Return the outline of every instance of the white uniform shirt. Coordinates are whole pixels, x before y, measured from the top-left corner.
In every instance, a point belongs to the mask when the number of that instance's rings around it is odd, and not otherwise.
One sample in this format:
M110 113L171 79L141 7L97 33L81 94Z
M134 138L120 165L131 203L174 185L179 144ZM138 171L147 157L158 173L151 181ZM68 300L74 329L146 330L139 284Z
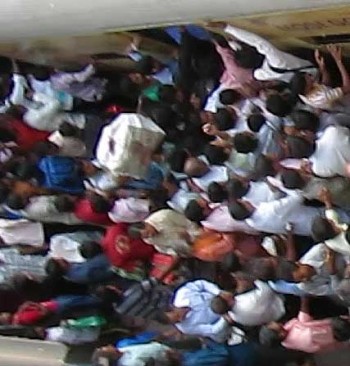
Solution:
M200 188L204 191L207 191L210 184L213 182L223 183L228 181L229 177L228 171L227 167L223 166L214 165L210 166L210 170L203 176L199 178L192 178L193 182Z
M316 142L316 149L309 159L312 164L312 170L315 175L322 177L332 177L338 175L347 177L346 166L350 161L350 132L347 127L335 126L331 126L326 128L323 134Z
M246 292L235 296L235 302L233 307L229 314L233 320L243 325L250 326L255 326L278 320L285 314L285 309L282 297L274 292L267 283L258 280L254 281L255 288Z

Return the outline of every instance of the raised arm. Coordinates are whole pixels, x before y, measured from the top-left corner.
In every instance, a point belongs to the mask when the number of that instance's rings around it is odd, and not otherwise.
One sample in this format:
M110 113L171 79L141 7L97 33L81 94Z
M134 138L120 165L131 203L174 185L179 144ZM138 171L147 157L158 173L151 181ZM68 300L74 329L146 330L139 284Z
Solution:
M342 78L342 90L344 94L350 93L350 76L343 63L342 58L342 51L340 47L335 45L328 45L327 48L336 63Z

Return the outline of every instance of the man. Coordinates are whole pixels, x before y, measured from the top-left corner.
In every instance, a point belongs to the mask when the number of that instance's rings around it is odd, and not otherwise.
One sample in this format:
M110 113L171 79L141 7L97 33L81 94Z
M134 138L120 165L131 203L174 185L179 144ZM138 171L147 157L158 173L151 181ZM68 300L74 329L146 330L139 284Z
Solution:
M211 310L210 305L212 299L220 294L224 296L231 296L227 293L223 293L217 285L204 280L197 280L185 284L176 291L173 301L173 309L165 314L165 318L167 322L173 324L177 330L184 334L191 335L196 335L209 338L220 343L225 341L228 337L230 333L231 327L227 317L222 317Z

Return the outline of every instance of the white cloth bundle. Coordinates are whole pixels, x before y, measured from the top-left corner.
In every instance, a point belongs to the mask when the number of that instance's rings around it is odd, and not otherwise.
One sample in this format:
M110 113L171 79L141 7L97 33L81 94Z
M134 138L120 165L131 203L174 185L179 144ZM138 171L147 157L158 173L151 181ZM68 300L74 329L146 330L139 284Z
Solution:
M102 166L110 171L114 176L123 175L128 175L139 179L144 177L151 159L152 154L164 137L165 132L160 128L150 119L135 113L122 113L113 121L105 127L104 127L96 149L96 157L98 161Z

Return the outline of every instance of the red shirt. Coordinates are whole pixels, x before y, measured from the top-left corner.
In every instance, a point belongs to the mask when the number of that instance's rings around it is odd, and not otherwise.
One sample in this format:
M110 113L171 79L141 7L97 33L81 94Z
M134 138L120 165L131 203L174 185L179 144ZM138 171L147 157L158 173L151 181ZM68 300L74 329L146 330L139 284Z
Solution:
M18 325L31 325L36 323L45 318L48 314L56 312L58 306L55 301L49 301L45 302L42 302L38 304L29 303L21 308L15 313L13 318L12 323Z
M12 120L10 126L14 132L16 136L16 141L19 147L27 151L33 148L35 144L42 141L46 141L51 132L37 130L29 126L23 122L19 120Z
M111 263L111 264L128 272L132 272L136 265L141 261L143 262L151 260L155 252L154 247L145 243L142 239L133 239L128 236L127 232L128 224L122 223L118 223L108 228L102 242L102 246L106 255Z
M83 221L98 225L110 225L114 223L109 219L108 213L97 213L93 211L90 201L87 199L82 199L77 201L75 205L74 213L77 218Z

